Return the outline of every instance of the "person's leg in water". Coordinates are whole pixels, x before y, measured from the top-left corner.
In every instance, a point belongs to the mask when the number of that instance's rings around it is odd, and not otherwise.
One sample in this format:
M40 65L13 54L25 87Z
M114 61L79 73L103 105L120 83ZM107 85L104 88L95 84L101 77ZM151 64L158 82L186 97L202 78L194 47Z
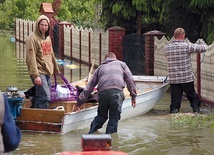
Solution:
M171 99L170 112L171 114L176 113L178 113L180 109L181 105L181 103L183 91L180 85L181 84L170 84L171 94Z
M98 92L98 99L99 103L98 106L97 115L91 123L90 128L89 134L93 133L99 129L102 128L103 124L105 123L108 118L108 103L109 99L108 95L107 90L103 90L105 91Z
M200 110L201 102L199 98L197 93L195 91L194 86L194 82L191 82L187 83L181 84L182 87L187 96L188 101L189 99L190 105L195 113L200 113Z
M122 111L122 105L124 98L124 96L123 91L115 89L113 89L111 93L111 95L109 103L109 119L106 130L106 134L110 134L118 132L117 131L118 126L118 122L120 119L120 115Z

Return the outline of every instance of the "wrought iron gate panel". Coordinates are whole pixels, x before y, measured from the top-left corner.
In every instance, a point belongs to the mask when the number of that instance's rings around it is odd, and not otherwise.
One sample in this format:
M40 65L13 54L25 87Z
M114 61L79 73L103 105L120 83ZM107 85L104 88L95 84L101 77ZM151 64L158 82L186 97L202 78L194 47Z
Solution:
M133 34L129 35L125 35L123 41L123 55L124 61L128 66L130 69L132 73L132 74L137 75L144 75L145 71L144 72L145 62L145 39L143 35Z
M59 54L59 28L57 24L54 26L53 33L53 49L55 53L56 56L60 55Z

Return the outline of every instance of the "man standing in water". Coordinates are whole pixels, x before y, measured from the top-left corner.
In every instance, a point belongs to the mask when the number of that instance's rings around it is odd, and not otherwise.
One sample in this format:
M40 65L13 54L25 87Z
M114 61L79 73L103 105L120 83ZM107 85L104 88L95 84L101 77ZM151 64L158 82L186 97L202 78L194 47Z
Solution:
M116 55L110 51L108 54L106 54L104 62L96 69L91 79L84 89L82 93L79 95L79 99L76 104L73 108L73 112L74 111L78 110L81 104L85 103L89 96L93 90L93 89L97 84L98 96L98 102L99 100L97 115L92 122L90 128L89 134L93 133L102 127L109 117L109 119L106 130L106 134L109 134L117 132L118 122L120 119L120 115L122 111L122 105L124 98L125 100L123 89L125 86L125 82L126 82L128 90L130 93L131 98L132 96L131 103L134 108L136 105L136 86L132 74L127 65L123 62L116 59Z
M190 55L193 53L199 53L206 52L207 45L203 44L201 45L189 43L184 41L185 37L185 30L182 28L177 28L174 32L174 40L168 44L165 48L165 53L168 63L168 81L170 85L171 91L171 98L170 113L178 113L181 106L181 101L183 92L185 92L187 96L187 98L190 102L190 106L192 107L193 111L193 112L200 113L200 100L194 88L194 75L192 70L191 59Z
M51 79L51 75L56 74L60 74L60 72L57 64L52 46L51 37L50 39L49 33L50 27L50 23L49 18L44 15L42 15L37 19L36 24L35 31L30 34L26 41L26 62L30 76L34 85L36 90L35 99L35 108L42 108L46 109L49 107L50 95Z

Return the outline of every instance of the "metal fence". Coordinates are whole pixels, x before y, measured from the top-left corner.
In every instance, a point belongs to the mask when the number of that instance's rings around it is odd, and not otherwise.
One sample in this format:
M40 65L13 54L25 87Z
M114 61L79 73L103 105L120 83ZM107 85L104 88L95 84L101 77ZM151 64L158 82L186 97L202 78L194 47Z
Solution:
M130 69L133 74L136 75L144 75L145 73L145 39L143 35L133 34L129 35L125 35L124 37L123 44L123 56L124 60Z

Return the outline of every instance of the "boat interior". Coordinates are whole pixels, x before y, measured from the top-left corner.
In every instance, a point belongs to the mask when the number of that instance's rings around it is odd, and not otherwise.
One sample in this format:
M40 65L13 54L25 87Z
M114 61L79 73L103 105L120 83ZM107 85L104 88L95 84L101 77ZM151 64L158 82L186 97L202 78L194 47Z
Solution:
M72 112L72 109L73 107L76 103L76 101L54 101L56 102L51 102L49 105L49 109L52 110L60 110L66 112L64 113L68 113ZM136 82L137 88L137 94L138 94L149 91L160 86L161 86L162 83L152 82ZM90 107L98 105L98 101L97 103L96 100L90 100L90 98L88 102L81 105L80 109L90 108ZM22 109L28 109L32 107L32 103L30 99L25 99L23 104ZM130 94L127 88L124 88L124 94L126 98L131 96L128 94ZM74 83L77 85L81 87L85 85L86 83L85 81L81 81L78 83Z

